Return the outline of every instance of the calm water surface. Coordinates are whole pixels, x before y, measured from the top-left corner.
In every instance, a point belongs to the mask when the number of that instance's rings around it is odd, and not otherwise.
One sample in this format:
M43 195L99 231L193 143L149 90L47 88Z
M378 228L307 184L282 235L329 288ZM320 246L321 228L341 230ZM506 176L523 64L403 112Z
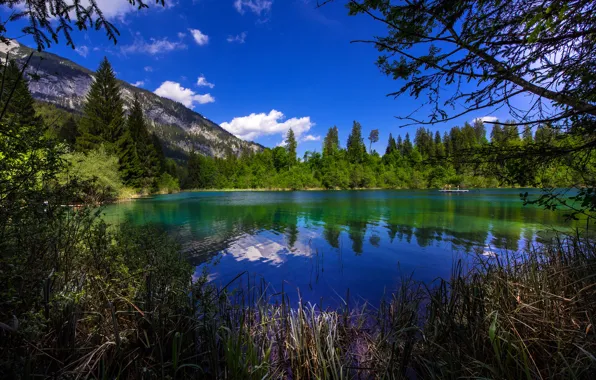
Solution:
M177 237L191 254L191 261L197 268L197 276L206 266L214 281L225 284L243 271L250 273L253 279L265 279L274 290L280 291L282 286L295 298L297 288L303 300L334 304L350 289L350 297L375 304L387 293L396 288L401 278L412 273L415 279L429 283L438 277L448 277L455 259L467 260L479 252L523 249L530 244L538 244L552 234L551 227L567 227L563 216L534 207L523 206L519 196L520 190L478 190L465 194L445 194L433 191L257 192L197 192L162 196L106 207L105 214L110 222L130 221L136 224L155 223L161 225Z

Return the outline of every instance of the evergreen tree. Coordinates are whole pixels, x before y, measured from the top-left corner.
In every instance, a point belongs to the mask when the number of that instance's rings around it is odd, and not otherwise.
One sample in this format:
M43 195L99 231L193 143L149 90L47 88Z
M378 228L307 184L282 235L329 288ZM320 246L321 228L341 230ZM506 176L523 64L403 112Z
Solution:
M441 134L437 131L435 132L434 141L434 152L435 157L444 157L446 153L445 151L445 147L441 139Z
M328 132L324 139L323 148L323 156L327 156L334 155L339 149L339 141L338 128L336 126L329 128Z
M132 138L130 131L127 129L116 143L116 148L118 153L119 165L119 169L123 180L128 186L138 187L142 186L141 179L143 176L143 167L141 164L140 158L137 151L135 142Z
M8 125L27 127L41 128L43 124L41 118L37 116L34 106L35 102L28 88L28 81L24 78L24 74L15 61L11 59L4 71L4 76L2 86L2 92L0 95L0 111L5 110L2 119Z
M533 143L533 139L532 128L529 126L525 126L523 132L523 140L524 144L528 145Z
M403 156L404 152L403 147L403 143L401 135L398 135L397 144L396 146L399 153Z
M413 146L410 139L409 133L406 133L405 139L403 143L403 155L407 157L411 155L413 150Z
M196 189L201 187L201 165L200 158L199 154L193 151L189 155L187 163L187 169L188 173L187 182L185 185L185 188Z
M500 124L494 124L491 133L491 143L498 145L502 144L505 140L503 130Z
M142 108L137 94L135 93L130 113L128 118L127 127L136 149L137 155L142 160L141 167L137 169L140 170L142 177L147 178L156 178L160 173L162 164L152 138L148 131L144 117Z
M448 156L448 157L452 155L453 151L451 141L448 133L446 132L444 132L443 139L443 144L445 151L445 155Z
M58 137L60 141L64 141L66 143L71 147L75 147L76 139L80 136L78 126L75 120L72 116L69 116L64 123L58 130Z
M475 132L475 135L477 143L482 145L483 144L487 143L486 134L486 128L483 121L481 120L476 120L474 123L473 128Z
M348 138L347 145L347 153L348 161L352 163L363 163L366 153L366 151L361 132L362 127L358 121L354 121L353 125L352 130Z
M396 142L391 133L390 134L385 154L388 155L389 155L396 151L397 150L397 146Z
M165 172L166 168L166 158L164 153L162 144L159 138L155 133L151 133L151 142L156 153L158 162L159 164L159 172L161 173Z
M287 133L286 142L286 147L288 154L288 162L289 166L292 166L296 164L297 158L296 159L297 151L297 142L293 130L290 128Z
M122 98L121 100L120 88L114 72L106 57L103 59L95 75L95 79L87 96L80 125L81 129L81 136L77 142L78 147L83 150L95 148L98 144L107 143L108 147L118 144L124 135L125 123L125 119Z

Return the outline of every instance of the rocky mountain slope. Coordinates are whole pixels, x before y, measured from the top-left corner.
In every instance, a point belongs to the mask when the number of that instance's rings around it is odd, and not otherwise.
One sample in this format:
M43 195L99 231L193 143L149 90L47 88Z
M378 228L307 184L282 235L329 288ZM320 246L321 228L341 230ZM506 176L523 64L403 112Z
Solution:
M121 92L126 105L131 104L134 92L139 95L146 116L149 120L152 128L162 140L167 154L181 159L187 153L194 150L210 156L222 157L229 153L238 155L245 150L257 151L263 149L261 145L239 139L200 114L189 109L177 102L159 96L149 91L135 87L121 80ZM13 40L10 45L0 43L0 58L5 59L7 55L11 58L24 63L32 52L33 54L26 71L28 75L30 91L37 100L47 102L74 112L80 112L84 103L86 94L93 80L93 72L65 58L46 52L38 52Z

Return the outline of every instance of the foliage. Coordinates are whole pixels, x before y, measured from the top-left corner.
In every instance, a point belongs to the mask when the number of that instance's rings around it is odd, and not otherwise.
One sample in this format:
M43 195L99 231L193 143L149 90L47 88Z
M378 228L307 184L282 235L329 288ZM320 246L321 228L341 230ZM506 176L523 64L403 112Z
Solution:
M157 180L157 186L158 192L163 193L168 193L168 194L180 191L180 186L178 180L174 177L173 177L168 173L163 173Z
M443 136L424 128L417 128L413 144L407 132L404 139L399 134L397 140L390 134L385 153L382 157L375 152L367 153L361 137L361 125L356 121L344 150L339 147L337 127L330 128L322 146L323 154L315 152L306 152L303 159L290 167L288 150L280 147L238 157L212 158L196 154L191 155L187 165L188 179L181 182L184 188L191 188L302 189L316 188L337 189L372 188L439 188L447 186L481 187L516 186L567 186L581 179L581 174L561 162L545 166L545 170L533 171L524 166L522 159L499 160L492 163L480 163L468 159L465 153L471 149L483 149L489 145L518 148L535 144L545 139L557 140L556 144L566 144L566 140L555 130L542 125L534 134L525 132L524 139L520 139L517 128L504 124L494 124L490 140L486 136L486 127L479 121L472 125L467 123L462 127L454 127ZM181 172L172 161L169 172L174 176ZM515 175L518 181L506 181Z
M109 199L114 199L121 198L126 189L119 171L118 156L108 153L104 147L100 146L99 148L85 153L77 152L68 153L63 156L64 160L69 164L68 168L62 176L64 183L72 178L76 178L94 182L103 190Z
M125 131L125 116L120 91L120 87L113 70L108 60L104 57L96 73L94 81L86 97L86 102L83 109L83 115L80 123L81 135L77 141L78 150L91 150L102 144L106 144L107 150L115 149L114 145L121 139Z
M288 163L290 167L294 165L295 165L297 159L296 155L297 143L293 130L290 128L287 133L286 140L285 140L287 152L288 152L288 158L289 162Z
M58 43L60 33L69 47L76 48L71 34L75 26L79 30L93 29L98 30L103 29L109 39L116 43L119 31L104 15L101 9L95 1L88 2L81 0L66 1L62 0L3 0L1 4L15 10L6 21L10 22L25 18L29 24L22 29L23 34L32 36L40 51L50 47L52 43ZM133 7L140 9L149 7L144 0L118 0L123 2L127 1ZM0 41L4 43L8 40L6 36L7 29L4 23L0 27ZM164 0L156 0L156 3L165 6Z
M460 156L480 164L495 164L503 180L511 184L540 185L531 181L536 173L562 166L570 168L579 177L564 184L581 195L576 200L585 207L575 208L562 202L556 189L545 187L543 195L536 199L524 199L529 203L536 203L547 208L566 207L572 217L596 209L596 199L582 189L596 187L596 169L590 162L596 142L596 82L593 75L596 62L596 3L589 0L559 1L517 0L504 2L495 0L474 1L421 0L402 2L386 0L349 0L347 4L350 15L364 15L386 27L386 34L358 41L374 45L380 53L377 64L381 71L403 85L390 96L408 95L425 100L419 111L428 113L421 116L416 112L398 116L409 125L432 125L449 121L472 113L504 109L513 117L501 130L493 130L495 144L460 150ZM526 136L543 125L556 130L562 140L545 143L499 144L500 137L520 128ZM521 107L516 99L523 96L531 100Z

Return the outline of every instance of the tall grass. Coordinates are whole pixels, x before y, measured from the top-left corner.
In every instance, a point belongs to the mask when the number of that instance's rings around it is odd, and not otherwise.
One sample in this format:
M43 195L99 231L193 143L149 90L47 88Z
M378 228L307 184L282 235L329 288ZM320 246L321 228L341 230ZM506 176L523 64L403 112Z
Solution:
M0 332L0 378L119 378L306 379L410 378L439 379L462 378L539 379L554 378L587 379L596 377L596 260L594 243L579 237L563 237L539 248L517 254L505 253L494 258L479 257L469 269L456 262L451 278L428 285L404 277L399 288L377 307L365 306L350 309L348 297L343 308L322 310L316 305L290 302L284 293L271 294L265 282L253 282L247 277L247 286L235 288L235 282L218 289L207 282L206 276L191 284L191 270L168 237L152 229L127 228L115 234L99 228L94 239L81 246L87 253L74 256L68 280L63 272L41 296L35 312L19 318L19 327L4 320Z

